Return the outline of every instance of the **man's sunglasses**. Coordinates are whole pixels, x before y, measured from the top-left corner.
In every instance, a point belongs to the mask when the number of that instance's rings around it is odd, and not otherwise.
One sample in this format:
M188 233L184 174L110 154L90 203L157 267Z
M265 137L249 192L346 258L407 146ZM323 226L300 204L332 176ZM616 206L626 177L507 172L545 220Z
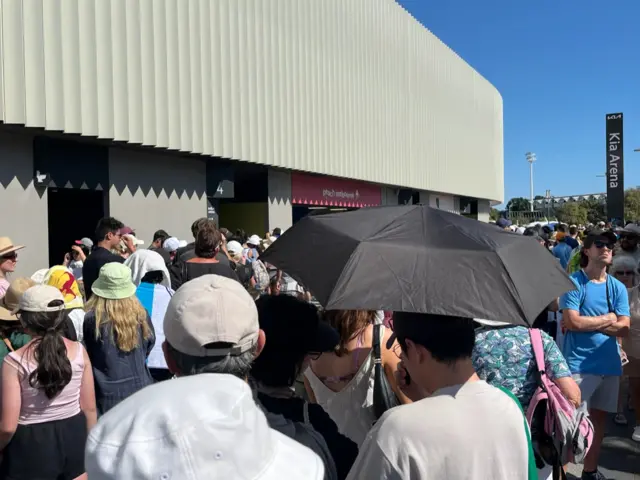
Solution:
M16 260L18 256L18 254L14 252L15 253L11 253L1 256L0 259L1 257L3 261L10 260Z
M611 243L603 241L595 241L594 244L595 247L599 249L605 248L605 247L611 250L613 249L613 245Z
M623 271L617 271L616 270L615 275L626 276L632 276L636 274L636 272L632 270L625 270Z

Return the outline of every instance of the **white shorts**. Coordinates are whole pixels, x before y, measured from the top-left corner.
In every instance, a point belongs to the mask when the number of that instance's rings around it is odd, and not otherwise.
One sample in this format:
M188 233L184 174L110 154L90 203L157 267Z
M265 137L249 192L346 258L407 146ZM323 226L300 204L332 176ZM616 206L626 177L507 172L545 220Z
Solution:
M617 413L617 407L620 378L619 376L609 376L589 374L573 374L573 378L580 388L581 392L582 402L586 403L588 409L593 409L613 413Z

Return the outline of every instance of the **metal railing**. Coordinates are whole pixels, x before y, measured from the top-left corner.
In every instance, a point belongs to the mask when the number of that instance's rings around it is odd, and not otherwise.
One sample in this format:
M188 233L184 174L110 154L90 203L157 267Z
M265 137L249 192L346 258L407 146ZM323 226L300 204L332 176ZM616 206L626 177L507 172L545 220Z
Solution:
M520 225L525 225L537 221L544 221L547 219L546 212L537 210L532 212L530 211L506 211L507 217L512 223Z

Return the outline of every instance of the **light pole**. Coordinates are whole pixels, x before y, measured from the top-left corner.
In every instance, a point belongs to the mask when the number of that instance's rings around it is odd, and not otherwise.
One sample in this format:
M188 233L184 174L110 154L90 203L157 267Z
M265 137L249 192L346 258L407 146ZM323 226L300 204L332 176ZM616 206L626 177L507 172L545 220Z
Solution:
M534 201L533 170L533 164L536 160L536 154L528 151L525 155L526 159L530 166L530 211L533 212L534 210Z
M547 222L551 221L550 220L550 212L551 200L552 198L550 190L546 190L545 195L546 204L547 208Z

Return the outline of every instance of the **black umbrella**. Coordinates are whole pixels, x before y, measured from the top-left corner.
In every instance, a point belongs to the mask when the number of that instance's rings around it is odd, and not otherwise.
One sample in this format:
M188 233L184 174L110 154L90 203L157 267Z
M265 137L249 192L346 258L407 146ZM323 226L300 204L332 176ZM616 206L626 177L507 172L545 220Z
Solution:
M369 208L355 211L305 217L282 236L260 257L304 284L326 309L374 309L437 314L502 321L517 324L531 325L543 309L557 297L575 287L554 257L534 239L501 230L495 226L422 205Z

